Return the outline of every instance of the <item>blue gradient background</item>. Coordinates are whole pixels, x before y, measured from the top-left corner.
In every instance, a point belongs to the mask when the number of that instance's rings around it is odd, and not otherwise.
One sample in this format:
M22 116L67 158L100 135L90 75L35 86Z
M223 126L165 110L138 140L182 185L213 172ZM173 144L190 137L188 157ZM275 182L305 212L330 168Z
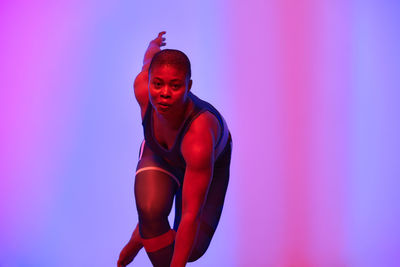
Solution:
M285 0L217 1L26 1L3 1L0 5L0 126L0 266L115 266L120 251L128 240L137 222L133 185L139 145L143 137L138 106L133 95L133 81L140 69L147 44L159 31L166 30L167 47L181 49L192 61L193 92L219 109L228 122L234 142L230 184L220 225L206 255L189 266L358 266L400 266L400 161L400 75L400 1L350 1ZM151 266L145 252L141 251L132 266Z

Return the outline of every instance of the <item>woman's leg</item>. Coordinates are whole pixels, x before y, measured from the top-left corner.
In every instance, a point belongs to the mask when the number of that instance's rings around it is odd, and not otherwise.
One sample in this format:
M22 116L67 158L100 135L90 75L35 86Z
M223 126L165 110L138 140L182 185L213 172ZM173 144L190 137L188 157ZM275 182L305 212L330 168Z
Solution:
M167 233L171 229L168 220L168 216L171 210L173 200L177 185L167 174L154 170L149 170L138 173L136 176L135 183L135 196L137 209L139 217L139 231L143 241L153 239L156 243L160 243L161 240L154 239ZM168 266L172 258L174 244L167 241L168 245L155 251L145 246L146 251L150 259L154 266Z
M160 168L160 161L153 156L151 150L145 147L143 155L139 161L138 168L135 180L135 195L136 203L139 219L139 230L143 244L151 261L154 266L169 266L172 258L174 245L174 233L171 229L168 220L168 216L171 210L175 193L178 187L174 179Z

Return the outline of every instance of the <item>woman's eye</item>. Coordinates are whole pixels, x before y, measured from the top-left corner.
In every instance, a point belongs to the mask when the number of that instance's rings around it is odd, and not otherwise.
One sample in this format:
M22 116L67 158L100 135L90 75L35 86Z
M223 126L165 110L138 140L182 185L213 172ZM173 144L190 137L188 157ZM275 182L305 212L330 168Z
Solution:
M181 86L179 84L175 84L171 86L173 87L171 88L177 89Z
M155 82L153 83L155 87L160 87L161 85L161 83L159 82Z

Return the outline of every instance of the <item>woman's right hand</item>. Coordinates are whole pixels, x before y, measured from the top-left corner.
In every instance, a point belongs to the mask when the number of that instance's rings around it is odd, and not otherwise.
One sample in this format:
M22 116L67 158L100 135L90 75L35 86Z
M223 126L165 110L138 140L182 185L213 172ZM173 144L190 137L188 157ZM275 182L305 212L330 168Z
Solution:
M124 267L131 263L137 254L143 246L140 244L135 244L132 240L128 242L128 243L122 250L120 253L119 258L117 264L118 267Z
M154 55L155 54L161 50L160 47L167 45L166 44L165 40L167 39L162 36L167 33L165 32L167 31L161 31L163 32L159 32L158 36L155 39L151 40L146 51L144 56L143 63L142 71L147 71L151 61Z
M167 31L161 31L163 32L159 32L158 36L154 39L151 42L150 40L150 45L155 45L159 47L164 46L166 45L165 40L167 39L162 36L167 33L165 32Z

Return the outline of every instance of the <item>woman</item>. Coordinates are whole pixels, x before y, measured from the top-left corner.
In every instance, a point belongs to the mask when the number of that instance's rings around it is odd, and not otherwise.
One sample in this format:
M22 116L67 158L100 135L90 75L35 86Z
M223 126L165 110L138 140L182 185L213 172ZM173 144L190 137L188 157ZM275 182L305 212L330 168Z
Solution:
M143 68L136 78L134 84L135 97L140 105L144 137L140 150L135 180L135 197L139 220L130 240L120 253L118 266L125 266L131 262L138 252L143 247L154 266L184 266L189 261L195 261L205 253L217 226L222 210L229 178L229 172L232 144L231 136L225 120L213 106L197 97L190 91L192 86L190 61L182 51L169 49L161 50L160 47L165 45L164 32L160 32L156 39L151 41L144 57ZM169 227L168 216L175 198L175 218L173 230Z

